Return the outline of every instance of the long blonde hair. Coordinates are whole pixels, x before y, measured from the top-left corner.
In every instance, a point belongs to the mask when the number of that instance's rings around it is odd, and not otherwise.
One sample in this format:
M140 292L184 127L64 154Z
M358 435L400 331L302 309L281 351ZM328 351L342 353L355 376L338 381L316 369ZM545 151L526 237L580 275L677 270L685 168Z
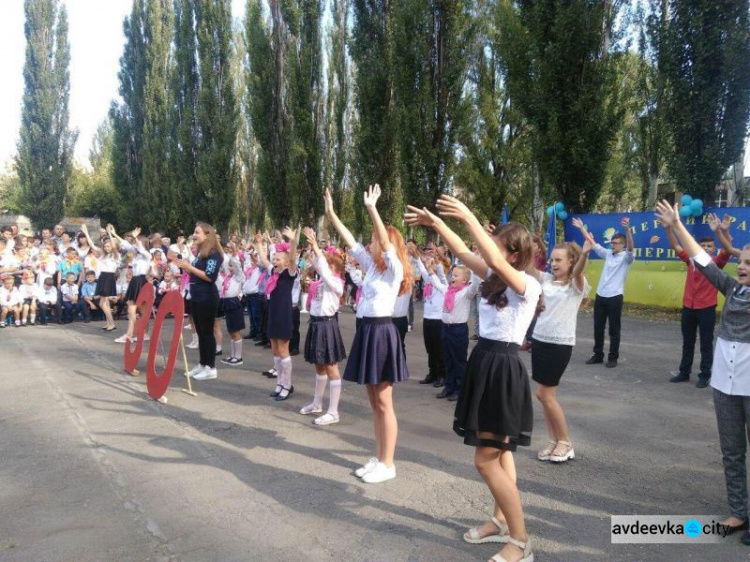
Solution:
M398 258L402 265L404 273L402 282L399 288L399 297L411 290L413 283L413 276L411 264L408 257L404 240L399 230L389 224L386 228L390 243L394 246ZM385 271L387 267L382 256L382 248L377 238L375 236L370 253L376 269L381 272Z
M198 246L198 254L201 259L206 259L213 250L223 255L223 253L216 230L209 224L204 222L196 222L196 227L200 227L203 231L205 235L205 240Z

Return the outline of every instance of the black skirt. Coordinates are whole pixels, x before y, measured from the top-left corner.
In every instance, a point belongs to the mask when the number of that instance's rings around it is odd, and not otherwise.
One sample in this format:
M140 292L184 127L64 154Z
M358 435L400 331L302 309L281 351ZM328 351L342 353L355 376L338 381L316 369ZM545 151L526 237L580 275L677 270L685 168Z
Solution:
M226 324L228 332L237 332L245 329L244 312L240 299L237 297L220 299L219 309L223 311L224 316L226 320Z
M327 317L310 316L304 348L304 357L305 361L312 364L325 365L335 364L346 358L345 347L341 335L338 322L338 315Z
M384 382L400 382L408 379L409 375L398 331L389 316L381 318L362 318L361 323L355 334L344 374L344 380L361 384L378 384Z
M99 277L96 284L95 295L101 297L117 297L116 277L114 272L102 272Z
M145 275L138 275L132 277L127 289L125 297L125 301L131 301L135 302L141 289L147 282Z
M561 378L567 367L571 358L573 346L548 343L533 339L531 353L532 375L532 379L536 382L546 386L558 386Z
M464 443L470 446L480 446L512 451L519 445L530 446L533 423L533 412L529 378L525 367L518 355L519 345L480 338L470 356L456 407L453 430L464 439Z

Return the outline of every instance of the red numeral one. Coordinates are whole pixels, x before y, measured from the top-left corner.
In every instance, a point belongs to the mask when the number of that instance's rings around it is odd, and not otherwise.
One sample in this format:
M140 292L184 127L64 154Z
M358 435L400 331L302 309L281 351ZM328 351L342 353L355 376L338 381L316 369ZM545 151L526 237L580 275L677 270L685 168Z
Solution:
M143 338L149 325L151 312L155 298L153 285L147 282L141 289L136 300L136 306L141 316L136 322L134 334L137 338L135 349L131 349L131 342L127 341L125 345L124 362L124 370L128 373L132 373L136 368L142 352L143 344Z
M147 387L149 395L156 400L164 395L169 385L172 376L181 338L183 327L184 301L180 291L168 291L160 303L151 337L148 356L147 369ZM174 318L171 344L165 367L161 374L157 374L155 362L162 327L166 317L170 312Z

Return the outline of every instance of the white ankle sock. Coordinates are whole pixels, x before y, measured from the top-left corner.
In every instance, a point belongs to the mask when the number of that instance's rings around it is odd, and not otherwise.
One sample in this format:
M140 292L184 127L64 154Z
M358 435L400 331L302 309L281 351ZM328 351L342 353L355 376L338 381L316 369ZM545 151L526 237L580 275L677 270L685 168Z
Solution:
M330 380L330 395L328 413L338 415L338 408L342 387L342 383L341 379Z
M315 388L313 403L316 407L321 407L323 399L328 378L325 374L321 375L316 373Z
M216 353L222 352L222 347L220 346L216 346Z
M242 346L243 340L241 339L237 341L231 340L231 356L238 359L242 359Z
M30 322L34 323L36 318L36 314L32 314L34 313L30 314Z

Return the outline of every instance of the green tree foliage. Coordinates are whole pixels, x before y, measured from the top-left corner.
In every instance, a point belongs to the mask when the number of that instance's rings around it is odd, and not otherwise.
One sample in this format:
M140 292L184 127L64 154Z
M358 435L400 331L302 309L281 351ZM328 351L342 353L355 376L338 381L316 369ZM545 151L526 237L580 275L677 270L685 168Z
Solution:
M668 166L679 190L697 197L712 198L715 187L743 149L750 110L750 24L747 0L676 0L670 2L664 42L664 71L669 84L667 99L667 122L674 148L668 155Z
M16 199L19 210L30 218L35 226L42 227L55 224L62 218L72 170L72 159L77 133L69 130L69 98L70 84L69 73L70 51L68 41L68 27L67 12L64 5L58 9L58 0L25 0L24 7L26 21L24 30L27 43L24 68L24 89L22 107L20 138L16 162L19 192Z
M398 148L398 114L394 97L393 0L352 0L354 20L351 39L351 55L356 66L355 81L358 124L355 134L354 189L355 213L358 228L364 228L366 212L360 202L368 184L378 183L384 191L378 207L385 221L397 225L403 222L403 199L399 171Z
M468 0L415 0L394 4L394 45L393 70L397 109L401 181L405 201L420 206L432 206L439 195L446 191L452 178L455 159L456 134L465 116L462 92L467 75L469 57L471 17Z
M521 0L517 2L501 0L500 23L503 62L507 67L507 78L512 100L521 111L531 130L533 157L538 168L542 185L555 191L558 199L574 210L585 211L593 207L603 186L609 153L622 117L622 109L618 100L617 72L612 53L612 26L619 3L572 0L563 3L552 0Z

